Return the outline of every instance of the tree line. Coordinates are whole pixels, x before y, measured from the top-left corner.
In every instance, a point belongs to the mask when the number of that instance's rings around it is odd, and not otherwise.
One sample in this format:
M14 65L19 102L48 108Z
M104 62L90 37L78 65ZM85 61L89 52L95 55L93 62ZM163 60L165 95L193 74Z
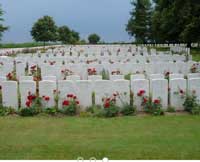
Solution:
M189 47L193 43L200 42L200 0L152 0L154 1L148 0L134 0L130 3L134 6L130 14L131 16L126 26L126 30L130 35L134 37L137 43L187 43Z

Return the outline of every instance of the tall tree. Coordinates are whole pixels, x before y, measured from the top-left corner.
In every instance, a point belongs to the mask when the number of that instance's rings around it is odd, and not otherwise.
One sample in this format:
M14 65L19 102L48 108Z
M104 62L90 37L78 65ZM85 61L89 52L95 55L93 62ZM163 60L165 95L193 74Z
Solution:
M5 20L2 18L3 13L3 9L2 11L1 6L0 4L0 40L1 40L3 33L4 32L9 28L5 26L1 23Z
M71 36L70 43L73 44L77 44L75 43L79 42L80 38L79 33L73 30L71 30Z
M65 26L62 26L58 28L58 32L59 36L58 34L58 40L62 42L63 44L67 44L70 43L71 39L71 29L70 31L69 27Z
M90 44L97 44L100 40L101 39L99 35L95 34L91 34L90 36L89 34L88 40Z
M131 18L130 18L126 27L126 30L130 35L135 37L136 42L141 43L147 43L151 37L150 22L151 24L151 4L150 0L134 0L130 3L133 5L133 9L131 13Z
M41 18L33 25L31 32L31 34L35 41L39 41L44 42L44 46L45 44L45 42L54 41L58 40L57 39L57 27L52 17L48 16L45 16Z
M197 0L154 0L155 2L155 10L152 19L152 28L154 40L159 43L177 43L182 42L187 43L190 47L192 42L198 42L200 39L200 34L199 30L200 26L200 2Z

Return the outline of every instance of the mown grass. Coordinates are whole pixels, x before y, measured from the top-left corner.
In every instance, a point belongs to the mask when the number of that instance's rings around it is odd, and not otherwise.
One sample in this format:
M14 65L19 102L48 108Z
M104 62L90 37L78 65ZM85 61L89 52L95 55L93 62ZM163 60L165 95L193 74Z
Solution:
M38 42L29 42L31 43L27 42L29 43L14 43L0 44L0 49L3 48L24 48L37 47L42 46L45 44ZM56 43L51 44L53 43L46 43L46 45L55 45Z
M47 117L21 118L22 117L4 117L0 118L0 159L75 159L81 156L88 160L91 157L95 157L102 160L104 156L110 159L191 159L200 159L200 116L182 115L184 116L171 116L153 117L149 116L145 117L125 117L109 119L87 118L65 117L61 118Z
M200 61L200 48L192 48L191 51L192 57L193 55L193 60L196 61Z

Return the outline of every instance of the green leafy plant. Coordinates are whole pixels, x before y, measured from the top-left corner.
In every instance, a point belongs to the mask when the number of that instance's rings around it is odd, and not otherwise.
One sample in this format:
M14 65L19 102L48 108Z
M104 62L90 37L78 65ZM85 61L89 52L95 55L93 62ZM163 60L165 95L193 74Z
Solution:
M196 114L200 114L200 104L199 106L198 101L196 95L194 93L191 95L187 94L187 96L186 97L183 105L186 111L190 112L190 113L195 115Z
M109 80L109 74L108 73L104 68L101 73L103 81L104 80Z
M133 106L129 104L124 104L120 112L124 115L126 116L133 115L136 113L136 106Z
M161 99L155 99L153 102L151 97L146 97L144 98L143 99L142 105L144 106L144 109L146 112L156 116L164 115L164 111L162 109Z
M34 94L33 94L30 92L28 92L28 94L26 104L26 108L21 108L19 112L20 115L23 116L34 116L38 114L42 111L42 98L39 97Z
M67 115L72 116L76 115L77 110L79 103L79 101L78 101L76 96L72 94L68 94L67 97L67 99L63 101L62 106L63 106L62 113L66 114Z
M102 99L104 103L103 106L103 115L106 117L116 117L119 113L119 108L116 104L116 100L117 94L113 94L111 97L107 98L107 97Z
M58 110L54 107L50 108L46 108L45 110L45 114L46 113L53 116L56 115L57 111Z
M167 109L167 112L172 112L170 113L176 112L175 108L171 106L170 105Z

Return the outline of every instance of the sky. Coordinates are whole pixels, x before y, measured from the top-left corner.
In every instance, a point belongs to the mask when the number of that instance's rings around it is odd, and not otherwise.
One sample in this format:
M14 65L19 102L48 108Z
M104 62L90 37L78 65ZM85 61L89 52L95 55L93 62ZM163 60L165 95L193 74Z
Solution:
M3 19L5 19L4 23L10 27L9 31L5 32L2 39L2 42L7 43L16 43L29 42L33 41L30 32L33 25L37 20L39 18L45 15L52 16L58 26L66 25L78 32L79 32L82 39L87 39L88 35L92 33L96 33L100 35L103 41L109 42L124 41L130 41L130 37L125 30L125 26L130 18L130 12L132 7L130 3L132 0L0 0L1 7L4 11Z

